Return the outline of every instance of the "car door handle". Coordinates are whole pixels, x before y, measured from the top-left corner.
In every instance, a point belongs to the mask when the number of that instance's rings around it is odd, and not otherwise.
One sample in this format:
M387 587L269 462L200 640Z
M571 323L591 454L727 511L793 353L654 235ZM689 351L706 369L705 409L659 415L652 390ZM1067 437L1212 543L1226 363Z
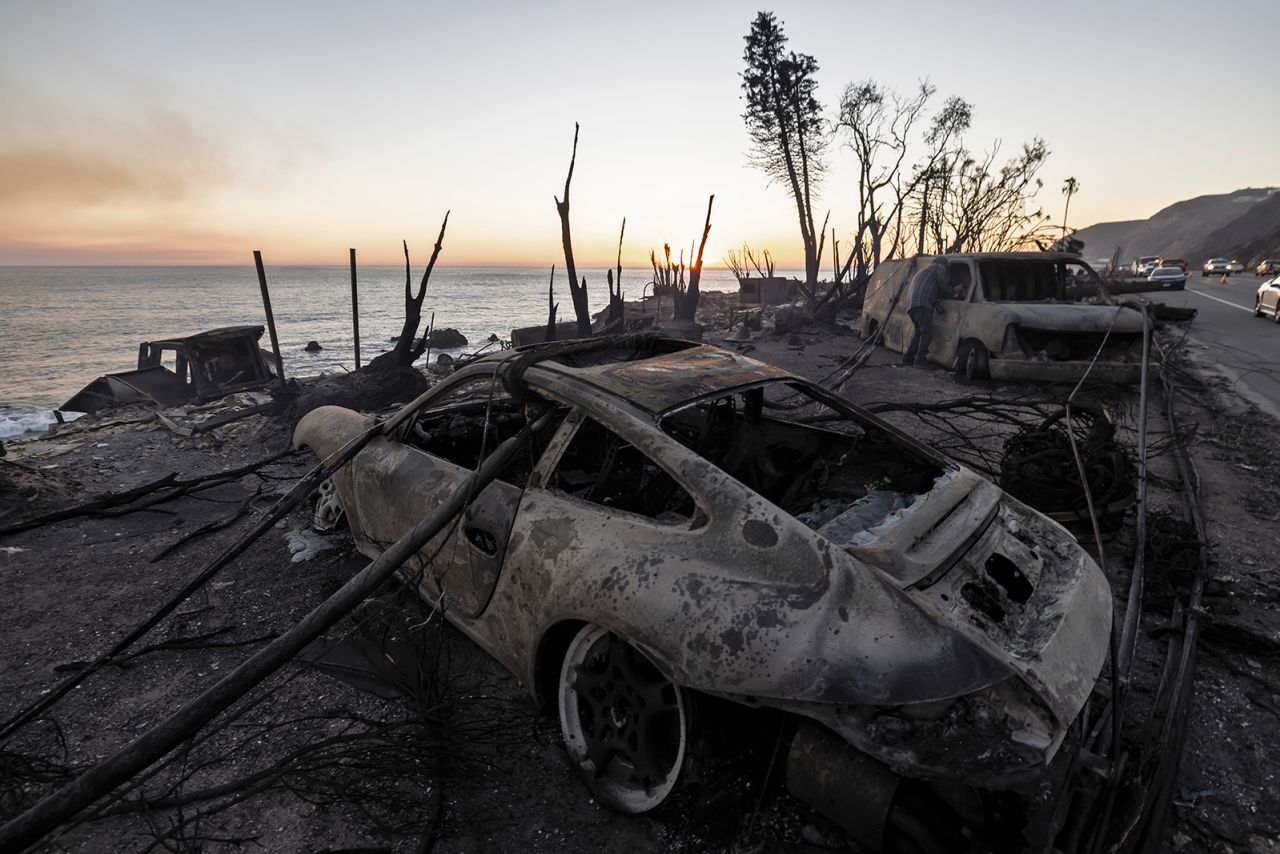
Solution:
M473 526L465 526L464 533L469 543L484 553L491 556L496 555L498 550L497 538L490 532Z

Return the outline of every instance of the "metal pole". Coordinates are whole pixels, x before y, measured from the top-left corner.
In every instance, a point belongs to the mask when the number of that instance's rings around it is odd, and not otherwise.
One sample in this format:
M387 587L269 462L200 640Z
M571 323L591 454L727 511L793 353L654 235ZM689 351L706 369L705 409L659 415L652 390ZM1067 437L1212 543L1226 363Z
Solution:
M282 389L285 387L285 378L281 351L279 345L262 258L260 250L253 251L270 338L275 356L279 383Z
M357 371L361 366L358 297L356 261L356 248L350 248L351 297L352 305L354 344L354 364Z

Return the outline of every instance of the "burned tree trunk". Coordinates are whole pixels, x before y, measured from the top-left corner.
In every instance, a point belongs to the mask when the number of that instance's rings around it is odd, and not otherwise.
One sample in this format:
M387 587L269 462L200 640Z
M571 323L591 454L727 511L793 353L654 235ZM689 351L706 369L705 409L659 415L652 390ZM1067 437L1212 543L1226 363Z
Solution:
M675 298L674 315L675 320L693 322L700 297L700 277L703 261L704 250L711 226L710 216L714 199L714 193L709 197L708 208L704 228L698 248L696 258L690 266L688 284L682 292L677 293Z
M550 276L548 295L548 318L545 333L545 342L551 342L556 340L556 331L558 303L555 302L554 293L554 278L555 266L553 265Z
M415 343L416 333L421 324L422 308L428 281L441 251L449 214L446 212L432 255L421 279L416 293L412 290L410 261L407 241L403 241L406 267L405 302L405 320L394 350L374 358L364 370L385 370L390 368L411 366L425 351L427 346L426 334Z
M570 186L576 159L579 126L575 122L575 132L572 155L565 183L563 201L553 196L561 223L562 239L571 296L576 317L579 338L591 337L592 332L585 278L579 283L576 272L572 247L569 213L570 209Z
M621 262L621 251L626 222L625 216L622 221L619 239L616 266L616 289L614 271L607 271L607 282L609 290L609 306L607 314L607 327L621 332L625 324L625 306L621 284L622 267Z

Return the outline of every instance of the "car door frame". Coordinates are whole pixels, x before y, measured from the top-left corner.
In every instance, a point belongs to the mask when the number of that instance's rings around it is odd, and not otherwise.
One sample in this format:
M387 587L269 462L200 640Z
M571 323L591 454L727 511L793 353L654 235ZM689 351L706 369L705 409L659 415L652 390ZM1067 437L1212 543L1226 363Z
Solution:
M407 561L404 572L415 576L421 597L473 619L485 610L497 584L524 488L498 478L470 500L459 523L448 526ZM358 491L368 496L397 495L396 506L382 501L385 522L376 534L362 514L365 536L384 549L390 535L413 524L442 501L451 489L460 488L474 471L419 447L408 439L413 424L437 403L467 384L482 382L496 383L496 366L447 379L377 442L377 452L367 460L366 479L376 482L355 485ZM426 492L423 478L435 475L434 491ZM416 495L420 501L405 498Z

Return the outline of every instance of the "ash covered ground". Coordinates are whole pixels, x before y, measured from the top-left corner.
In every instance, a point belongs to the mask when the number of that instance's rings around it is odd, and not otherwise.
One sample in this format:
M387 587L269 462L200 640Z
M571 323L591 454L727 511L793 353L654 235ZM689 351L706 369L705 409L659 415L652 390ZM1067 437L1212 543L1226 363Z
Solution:
M512 677L429 609L392 583L328 634L329 643L393 665L363 689L303 662L288 665L161 766L45 840L39 850L477 851L858 850L839 830L786 794L779 769L772 767L773 734L734 733L725 757L709 763L689 795L649 816L621 816L594 802L567 763L555 716L540 715ZM7 719L108 647L217 554L314 463L308 455L288 455L288 424L260 415L193 437L177 437L143 407L86 417L36 441L10 444L3 465L2 525L176 473L186 479L268 461L255 471L125 515L87 515L0 537L0 623L6 662L0 674L0 716ZM1271 851L1279 838L1276 719L1280 712L1280 590L1270 529L1280 520L1275 421L1253 410L1192 362L1179 361L1174 407L1192 442L1208 522L1211 574L1189 729L1164 842L1177 851ZM365 564L344 532L306 534L312 513L305 507L293 512L135 647L5 744L0 811L7 818L140 734L293 623ZM1125 739L1137 758L1158 671L1163 664L1171 604L1188 570L1166 572L1185 548L1177 475L1162 401L1151 408L1151 508L1163 551L1152 557ZM1004 401L1026 400L1027 387L962 382L947 372L899 367L897 355L879 349L842 391L862 405L948 400L977 394ZM847 327L802 325L727 345L817 381L837 370L862 342ZM961 441L947 422L898 410L883 417L968 462L999 458L999 436ZM1134 545L1132 511L1106 544L1107 568L1118 602L1123 599ZM1126 442L1134 441L1135 391L1097 390ZM730 320L714 302L708 343L722 343ZM399 696L384 697L387 682L399 685Z

